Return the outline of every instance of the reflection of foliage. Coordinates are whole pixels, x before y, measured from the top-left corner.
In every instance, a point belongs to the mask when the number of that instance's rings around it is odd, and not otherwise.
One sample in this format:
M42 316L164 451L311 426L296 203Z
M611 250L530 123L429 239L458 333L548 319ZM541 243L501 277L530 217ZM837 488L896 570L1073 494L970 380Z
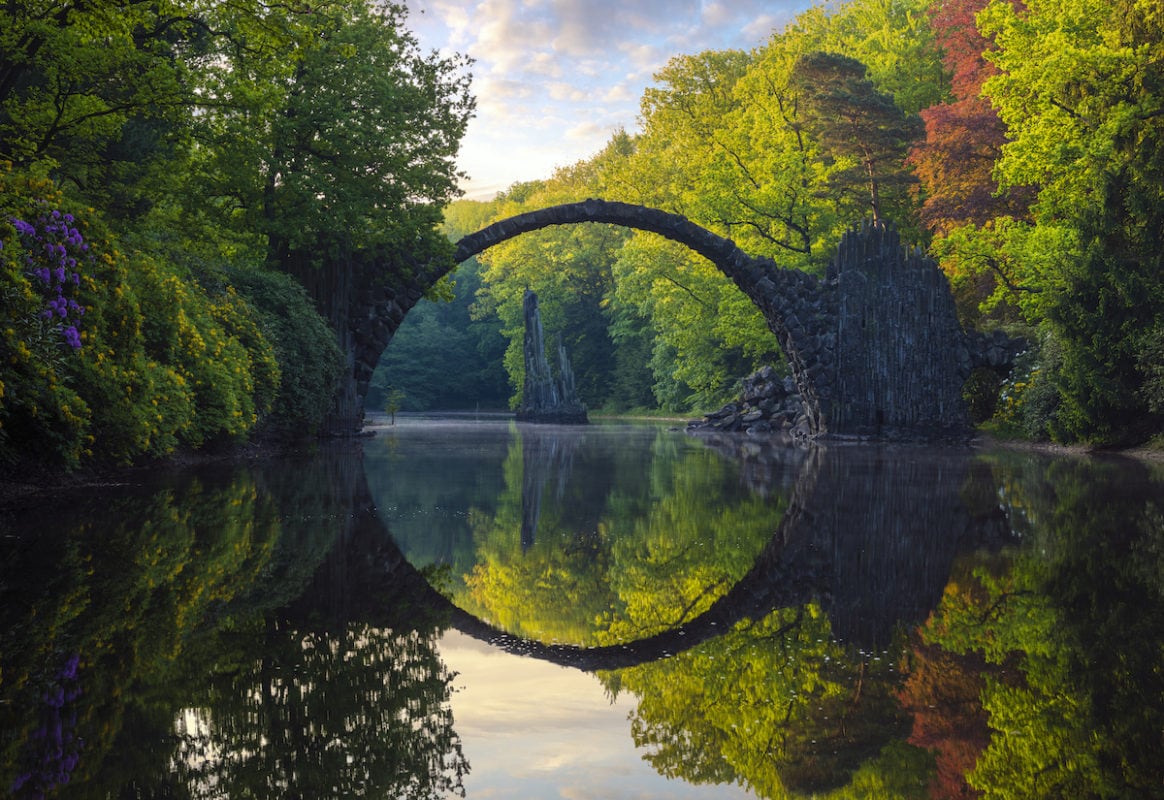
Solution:
M116 786L135 796L283 796L291 783L306 796L366 795L373 784L395 796L428 797L459 791L466 768L447 703L452 681L433 648L433 633L398 633L362 625L340 626L334 636L288 620L265 624L274 611L299 596L321 560L347 527L362 466L348 452L287 465L178 477L150 490L130 490L19 518L18 529L52 532L0 542L0 762L0 785L30 797L72 767L71 796L104 796ZM68 747L55 752L59 722L61 743L84 740L79 762Z
M995 733L967 780L985 796L1001 798L1079 797L1140 797L1159 791L1164 773L1158 759L1164 691L1164 586L1160 579L1163 528L1161 509L1159 488L1146 492L1144 470L1117 463L1104 464L1059 460L1048 466L1045 478L1056 492L1025 492L1026 518L1039 520L1038 545L1014 554L1012 563L975 571L978 586L948 592L922 635L954 654L980 652L991 665L1017 664L1020 673L988 676L981 699Z
M1 608L0 713L2 781L8 782L19 749L34 736L35 721L20 714L34 705L32 698L47 690L45 669L59 668L60 652L80 653L76 670L87 690L76 706L77 729L87 731L85 757L76 772L88 775L112 747L126 713L122 689L147 678L163 683L178 658L190 658L205 621L256 579L270 558L278 532L275 513L250 474L242 470L223 483L192 481L147 495L105 498L53 510L45 528L55 532L6 557Z
M475 515L478 562L466 580L470 595L457 601L512 632L533 638L603 645L648 636L700 614L741 578L778 524L782 506L751 495L739 485L737 467L708 450L695 448L678 451L660 443L645 462L589 464L607 481L584 497L562 496L561 483L552 499L553 479L543 488L525 480L529 471L545 467L529 463L519 441L514 443L505 467L507 490L494 517ZM521 540L523 492L532 487L542 495L536 538L523 549ZM584 523L568 513L572 507L588 516Z
M972 768L990 740L986 714L979 703L985 676L989 671L983 657L973 652L960 655L914 640L909 659L909 676L899 695L903 707L913 714L913 727L909 743L935 752L937 771L931 789L931 797L951 800L978 796L965 782L965 774Z
M73 705L81 693L77 678L79 658L75 653L66 662L43 695L41 723L25 746L24 755L17 775L10 788L16 796L45 797L46 793L68 782L79 759L82 743L76 734L77 715Z
M831 639L828 619L814 603L803 608L777 611L760 621L742 623L726 635L668 659L605 676L609 690L633 692L639 699L631 719L636 746L650 748L645 758L662 774L698 783L741 783L765 798L850 790L859 785L873 792L894 784L894 797L910 787L924 786L929 763L920 753L899 744L883 750L901 726L889 689L891 668L887 658L851 658Z
M695 451L678 461L660 459L651 477L652 495L657 498L648 515L612 520L612 538L610 584L619 597L621 612L615 617L608 616L608 630L600 637L605 644L644 637L681 624L699 615L743 577L765 542L775 530L783 513L783 503L752 496L736 496L732 489L736 476L729 463L709 452ZM707 503L710 497L727 498L721 505Z
M465 608L488 617L509 631L536 639L591 643L595 621L611 603L605 583L607 539L604 524L595 519L606 487L585 487L589 494L581 498L565 495L564 465L526 463L522 435L513 439L503 468L506 489L498 500L496 515L470 514L477 550L477 562L465 579L468 595L457 599ZM522 542L524 506L534 502L539 509L534 542ZM527 472L556 470L559 481L525 481ZM583 523L568 514L570 507L581 510L588 518ZM553 495L553 502L541 503L542 495ZM570 482L569 489L574 491L580 482ZM533 498L524 495L532 490L539 495Z
M464 796L462 780L469 769L453 726L449 703L452 677L438 657L433 636L353 625L338 634L295 631L271 624L261 639L262 657L253 657L236 671L215 676L200 701L206 705L182 710L177 723L183 736L169 766L195 797L238 796L281 798L289 792L306 797L352 797L375 793L399 798L445 797L450 791Z

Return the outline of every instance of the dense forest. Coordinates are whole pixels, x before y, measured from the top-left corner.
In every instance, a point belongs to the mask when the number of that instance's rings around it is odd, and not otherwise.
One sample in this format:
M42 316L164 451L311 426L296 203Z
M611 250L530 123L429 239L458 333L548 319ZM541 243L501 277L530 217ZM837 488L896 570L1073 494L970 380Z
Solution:
M931 252L949 277L965 326L1023 335L1032 346L1012 376L975 375L966 389L976 420L1025 437L1124 445L1152 438L1164 418L1164 15L1155 0L862 0L811 8L757 49L675 56L643 94L636 133L617 132L602 151L541 181L514 185L490 202L458 201L456 154L474 108L468 59L420 51L402 4L349 0L311 4L169 0L163 3L4 3L0 13L0 459L8 468L33 461L70 468L95 461L127 463L198 447L321 428L343 371L342 319L327 316L323 294L376 277L360 265L409 263L392 255L448 257L452 240L510 214L595 195L680 213L783 267L822 273L843 231L860 219L886 220ZM519 237L481 254L407 318L376 374L368 404L428 408L504 407L517 401L521 383L521 293L537 290L547 333L566 342L583 398L593 409L699 411L733 396L739 377L782 356L756 309L707 262L652 235L586 224Z
M454 201L444 223L453 239L511 214L594 196L676 212L785 267L823 273L843 232L860 218L886 219L933 254L949 278L966 328L1003 330L1032 343L1017 370L1003 381L991 373L974 374L966 389L974 419L1011 436L1115 444L1143 441L1160 431L1164 401L1164 205L1164 95L1164 14L1151 2L928 0L852 0L846 4L813 7L752 52L715 51L673 58L642 96L637 134L618 132L604 150L541 181L515 185L491 202ZM402 390L406 407L455 407L482 384L482 359L494 359L489 374L506 373L514 402L522 384L521 296L526 286L538 291L547 332L565 338L584 399L593 409L698 411L732 398L742 375L782 357L757 310L704 259L654 235L589 225L531 233L491 249L457 273L456 299L449 308L417 308L385 355L370 402L378 407L389 389ZM428 392L439 384L448 393L440 399ZM509 347L497 355L498 333Z

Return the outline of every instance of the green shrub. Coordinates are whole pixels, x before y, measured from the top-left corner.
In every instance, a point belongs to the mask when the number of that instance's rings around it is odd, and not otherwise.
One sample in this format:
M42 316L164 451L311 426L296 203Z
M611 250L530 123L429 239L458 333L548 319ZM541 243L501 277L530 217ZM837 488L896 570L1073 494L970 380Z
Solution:
M992 422L1001 432L1037 441L1046 441L1054 432L1061 403L1057 380L1062 361L1060 344L1049 335L1038 346L1019 356L1009 377L1002 382Z
M91 256L72 216L59 208L60 199L49 182L15 177L6 169L0 169L0 461L11 464L30 451L47 463L72 467L79 465L90 440L89 407L67 379L69 367L77 361L80 342L78 327L84 311L77 297L80 276Z
M1147 332L1141 341L1137 355L1138 366L1144 377L1144 381L1140 391L1142 399L1146 402L1151 412L1155 414L1164 414L1164 325L1159 325Z
M2 171L0 175L0 403L0 458L11 464L28 460L74 468L89 458L120 463L167 455L183 444L196 447L246 437L263 417L275 414L287 382L281 382L278 352L264 331L268 320L228 285L209 295L186 270L144 254L123 255L92 210L71 213L53 185ZM323 322L316 316L287 323L287 338L308 340ZM291 300L292 313L304 317L305 298ZM337 353L334 338L324 325L323 341ZM313 391L319 381L294 391ZM320 403L331 400L330 384ZM289 363L299 355L283 353Z
M263 429L265 433L280 437L312 435L317 432L331 406L345 362L334 333L316 310L303 287L286 274L259 267L236 266L226 271L229 282L254 310L261 331L273 347L281 380Z

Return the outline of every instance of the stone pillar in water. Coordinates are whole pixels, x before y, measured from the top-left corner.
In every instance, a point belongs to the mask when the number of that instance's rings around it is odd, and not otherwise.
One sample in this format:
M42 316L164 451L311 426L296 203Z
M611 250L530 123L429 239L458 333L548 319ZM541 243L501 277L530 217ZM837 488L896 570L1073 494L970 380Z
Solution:
M545 353L544 335L536 293L526 289L523 304L525 325L524 348L525 378L522 403L517 412L517 419L521 421L567 424L588 424L586 408L577 396L573 376L564 345L559 338L558 345L559 372L557 376L553 375Z

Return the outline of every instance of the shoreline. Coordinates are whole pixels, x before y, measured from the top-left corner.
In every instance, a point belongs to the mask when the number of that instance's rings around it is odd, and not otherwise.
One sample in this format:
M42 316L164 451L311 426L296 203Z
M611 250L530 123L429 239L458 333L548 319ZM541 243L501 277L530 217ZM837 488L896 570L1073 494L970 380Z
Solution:
M358 443L367 438L367 433L352 437L312 440L305 442L250 442L214 451L188 450L142 464L128 466L86 467L71 473L55 473L44 467L36 469L27 479L18 479L8 469L0 473L0 512L20 510L21 506L47 493L65 490L116 487L135 482L135 476L160 470L179 470L221 463L235 464L289 456L301 451L336 442ZM1144 445L1124 448L1106 448L1083 445L1067 445L1000 438L980 431L968 445L975 450L995 449L1034 453L1055 457L1095 458L1112 457L1132 458L1152 464L1164 464L1164 447ZM691 417L665 417L604 415L596 418L651 422L687 422ZM746 434L726 434L746 438Z
M313 447L326 440L312 440L306 443L262 442L248 442L216 450L182 450L165 457L127 466L108 465L83 467L73 472L54 472L48 467L33 467L27 479L20 479L8 467L0 472L0 513L20 510L22 506L50 492L125 486L137 482L140 476L161 471L173 471L222 463L238 464L286 456L309 447Z

